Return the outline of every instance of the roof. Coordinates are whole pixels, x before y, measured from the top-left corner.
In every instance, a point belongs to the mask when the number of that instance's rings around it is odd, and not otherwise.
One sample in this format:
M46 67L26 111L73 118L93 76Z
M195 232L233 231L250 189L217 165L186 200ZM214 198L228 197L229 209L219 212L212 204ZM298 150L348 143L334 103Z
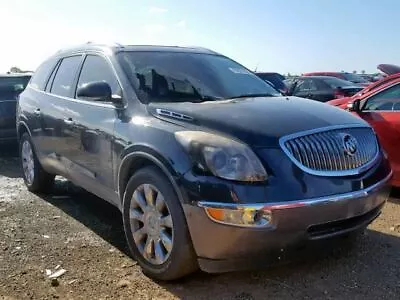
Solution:
M345 74L348 72L335 72L325 71L327 72L323 71L318 71L320 72L312 72L304 73L303 76L309 76L323 74Z
M114 53L124 51L143 51L150 52L148 51L163 52L185 52L192 53L215 54L219 54L211 50L201 47L192 47L174 46L152 45L132 45L110 44L97 44L89 42L85 44L77 46L71 48L63 49L57 52L57 55L65 53L77 52L82 51L110 51Z
M31 77L32 75L32 73L30 72L26 73L12 73L0 74L0 77Z
M332 76L315 75L312 75L308 76L301 76L297 78L305 78L309 79L307 78L318 79L333 79L331 78L339 79L339 78Z

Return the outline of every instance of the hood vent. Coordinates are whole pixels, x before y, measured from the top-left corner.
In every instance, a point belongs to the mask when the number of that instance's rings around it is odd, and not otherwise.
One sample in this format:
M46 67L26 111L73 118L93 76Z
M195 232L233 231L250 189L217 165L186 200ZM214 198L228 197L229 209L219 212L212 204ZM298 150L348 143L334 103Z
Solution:
M164 109L156 109L156 113L160 116L162 116L176 119L180 120L189 121L193 121L193 118L189 116L183 114L168 110Z

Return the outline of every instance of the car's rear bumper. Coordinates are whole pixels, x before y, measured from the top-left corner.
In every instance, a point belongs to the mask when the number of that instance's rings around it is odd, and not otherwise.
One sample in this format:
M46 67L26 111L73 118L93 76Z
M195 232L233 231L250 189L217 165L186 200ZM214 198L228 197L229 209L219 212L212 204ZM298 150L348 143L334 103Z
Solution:
M390 189L388 183L391 178L392 172L384 179L369 187L355 192L318 198L280 203L250 204L232 204L208 202L201 202L193 205L189 204L184 205L185 212L194 248L199 258L199 265L204 271L213 272L220 272L252 268L260 263L271 252L282 251L302 242L319 240L342 235L364 228L378 216L389 195ZM207 214L204 208L208 207L234 209L253 208L269 212L271 216L271 221L267 226L255 228L234 226L215 222Z

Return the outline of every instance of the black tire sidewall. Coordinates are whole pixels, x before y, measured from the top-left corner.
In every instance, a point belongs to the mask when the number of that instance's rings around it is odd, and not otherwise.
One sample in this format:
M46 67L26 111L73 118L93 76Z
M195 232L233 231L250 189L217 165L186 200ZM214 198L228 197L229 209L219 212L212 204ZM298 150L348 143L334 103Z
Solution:
M184 214L181 204L169 180L158 168L152 167L147 167L140 170L132 176L128 183L124 194L123 205L123 221L127 242L133 256L142 268L144 273L150 277L161 280L167 280L176 279L192 272L196 269L195 257ZM133 193L137 187L144 183L151 184L157 188L162 193L167 204L173 221L173 247L169 257L166 262L160 265L154 265L147 261L138 250L134 241L130 225L129 212Z

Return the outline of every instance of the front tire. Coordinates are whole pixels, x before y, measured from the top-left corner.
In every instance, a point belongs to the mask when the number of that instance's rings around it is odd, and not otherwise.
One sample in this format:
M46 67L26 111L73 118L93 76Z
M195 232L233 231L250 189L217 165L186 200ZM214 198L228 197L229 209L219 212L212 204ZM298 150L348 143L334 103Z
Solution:
M178 198L169 181L157 167L147 167L140 170L131 177L127 185L123 201L123 221L127 241L132 254L146 275L157 280L172 280L180 278L193 272L198 268L197 263L182 207Z
M36 193L41 193L48 192L53 187L55 176L46 172L42 167L34 151L33 145L30 136L26 133L24 133L21 138L19 144L19 150L21 166L23 173L23 178L26 185L29 191Z

